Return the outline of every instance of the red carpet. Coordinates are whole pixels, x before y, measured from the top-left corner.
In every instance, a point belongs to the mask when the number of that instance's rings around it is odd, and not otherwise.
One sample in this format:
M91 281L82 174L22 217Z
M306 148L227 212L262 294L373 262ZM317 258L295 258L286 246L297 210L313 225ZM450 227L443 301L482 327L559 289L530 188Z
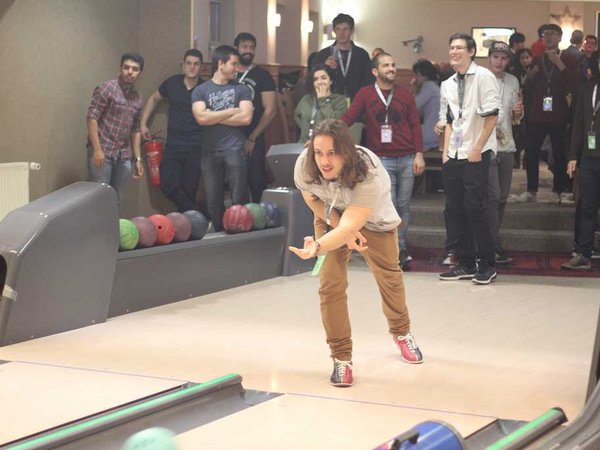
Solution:
M570 254L560 253L532 253L516 252L509 255L514 259L512 263L495 266L499 274L516 275L530 275L545 276L568 277L600 277L600 260L592 260L592 270L569 270L561 269L560 265L565 262L570 258ZM443 257L441 249L411 248L408 253L414 258L411 262L408 271L423 272L432 272L441 273L449 268L442 264Z

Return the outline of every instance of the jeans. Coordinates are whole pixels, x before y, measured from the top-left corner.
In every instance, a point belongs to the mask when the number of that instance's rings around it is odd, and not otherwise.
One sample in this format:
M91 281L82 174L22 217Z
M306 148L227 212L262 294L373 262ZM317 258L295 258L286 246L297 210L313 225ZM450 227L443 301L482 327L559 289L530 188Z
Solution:
M566 124L551 124L529 123L528 128L528 140L526 148L525 155L527 178L527 192L537 192L539 184L539 163L540 149L547 134L549 134L552 146L552 155L553 163L551 168L553 175L553 192L560 194L568 190L569 186L569 180L566 170L567 165L566 156L566 143L567 135Z
M250 192L250 197L252 202L259 203L261 199L262 193L266 187L265 160L265 144L264 135L260 135L255 141L255 145L252 153L248 157L247 161L248 177L248 185Z
M201 174L201 153L199 150L191 151L172 151L172 149L166 148L160 164L160 186L161 190L169 200L175 203L179 212L184 212L188 210L194 210L198 208L196 200L197 190Z
M392 201L403 222L398 233L400 251L406 250L406 234L408 229L410 217L410 200L412 195L415 176L413 170L415 154L399 157L380 157L383 165L390 177L391 181L391 193Z
M380 291L383 314L387 320L389 333L395 336L400 335L406 335L410 330L410 320L405 298L405 291L402 272L399 266L397 240L397 230L376 232L363 228L360 231L368 241L369 249L362 254L374 276ZM345 245L338 249L328 252L323 263L320 274L320 286L319 290L321 315L332 357L342 360L352 361L352 348L351 329L348 311L347 298L347 268L352 251ZM314 220L316 238L323 236L325 229L325 222L319 218Z
M449 159L442 167L442 173L446 195L447 224L450 235L458 237L457 256L460 264L471 268L477 263L478 269L483 270L487 267L495 267L494 245L489 225L487 213L487 188L489 172L489 167L492 151L485 151L480 162L470 162L463 160Z
M213 223L213 227L215 231L223 231L224 195L224 183L227 182L231 193L232 204L242 204L248 202L248 192L246 168L246 158L243 152L243 148L236 149L226 149L211 151L203 149L201 161L202 170L201 170L204 181L206 193L207 206L209 214Z
M105 155L104 160L104 165L103 169L99 169L94 163L93 158L93 149L88 146L88 171L89 181L104 183L108 184L116 190L118 201L120 202L122 194L128 182L132 175L132 163L130 159L121 159L120 156L116 158L111 158Z
M597 215L600 204L600 158L587 156L581 158L579 166L579 176L581 207L581 213L578 226L577 246L576 251L589 259L592 254L595 233L597 225Z
M510 152L498 152L495 158L490 159L488 186L488 218L491 232L496 251L502 249L500 238L500 228L503 218L507 200L510 190L511 185L514 160L514 153Z

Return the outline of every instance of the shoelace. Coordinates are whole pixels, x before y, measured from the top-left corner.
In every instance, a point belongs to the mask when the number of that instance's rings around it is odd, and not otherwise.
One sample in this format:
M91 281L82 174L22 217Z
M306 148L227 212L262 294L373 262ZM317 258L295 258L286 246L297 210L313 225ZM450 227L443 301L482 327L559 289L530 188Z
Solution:
M344 361L338 360L336 360L336 364L337 373L340 379L343 379L346 373L347 368L352 364L349 363Z
M408 347L411 352L414 353L416 352L416 348L417 348L416 344L413 338L411 333L410 333L404 338L400 340L406 341Z

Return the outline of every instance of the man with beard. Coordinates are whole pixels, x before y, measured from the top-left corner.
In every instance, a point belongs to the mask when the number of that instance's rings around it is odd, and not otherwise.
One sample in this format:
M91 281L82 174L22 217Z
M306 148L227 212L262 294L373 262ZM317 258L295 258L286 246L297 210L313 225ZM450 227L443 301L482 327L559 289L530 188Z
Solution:
M120 76L116 79L104 82L95 89L87 115L88 144L87 142L89 180L108 184L114 188L120 201L121 195L132 173L132 156L135 162L135 169L134 178L140 178L143 174L143 168L141 156L141 147L140 120L143 104L142 100L134 86L144 67L144 60L142 56L136 53L126 53L121 56Z
M224 195L224 182L228 184L233 205L247 203L246 160L243 154L245 137L243 127L248 126L252 118L252 105L249 88L234 82L239 68L239 55L236 49L230 46L219 46L212 55L212 79L196 87L192 93L192 112L198 124L203 126L202 153L202 174L206 191L207 205L215 231L223 231Z
M253 64L256 46L256 37L249 33L243 32L237 35L234 41L234 46L240 54L240 70L237 76L238 82L247 86L251 92L254 111L251 124L243 130L246 137L244 149L247 159L247 175L251 201L260 202L262 192L266 188L265 171L265 145L264 132L276 114L276 88L274 80L266 70Z
M457 254L459 265L439 275L439 280L471 280L477 284L489 284L496 278L494 246L485 207L490 161L496 151L497 144L495 130L499 111L501 107L498 84L493 72L472 62L476 53L476 42L470 35L458 33L449 37L449 49L450 63L456 73L441 85L441 105L446 105L449 120L446 126L442 160L442 173L446 195L447 228L450 235L458 237Z
M391 191L392 201L402 220L402 225L398 235L400 264L404 270L412 258L408 254L405 236L408 228L410 211L409 204L413 190L414 178L423 172L425 165L423 155L423 140L418 109L413 96L407 89L394 85L396 72L395 62L390 54L383 52L373 59L371 71L376 80L374 84L361 88L355 97L349 110L341 117L349 126L360 120L365 123L367 135L367 145L381 160L391 179Z
M201 128L196 122L192 114L191 103L191 95L194 88L199 84L200 72L203 60L201 52L196 49L190 49L185 52L183 61L184 73L174 75L163 81L158 89L150 97L144 107L141 123L142 136L149 141L151 137L147 124L151 114L162 99L167 99L169 106L169 110L165 150L160 165L160 187L165 196L175 203L179 212L197 209L196 195L201 173Z

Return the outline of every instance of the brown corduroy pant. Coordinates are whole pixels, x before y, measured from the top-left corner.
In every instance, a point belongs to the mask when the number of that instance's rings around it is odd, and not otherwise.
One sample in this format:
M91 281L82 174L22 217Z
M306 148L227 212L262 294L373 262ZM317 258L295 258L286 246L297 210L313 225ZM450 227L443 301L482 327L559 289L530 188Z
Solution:
M362 253L376 280L381 295L383 312L388 322L389 333L393 335L406 335L410 330L410 321L406 303L403 276L398 259L398 244L397 229L383 232L377 232L362 228L360 231L367 240L368 249ZM344 246L328 253L320 271L320 286L319 290L322 321L325 329L327 341L330 347L332 358L348 361L352 360L352 348L351 329L348 311L347 298L347 269L351 253L349 248ZM316 238L322 237L325 231L325 223L319 218L314 221Z

